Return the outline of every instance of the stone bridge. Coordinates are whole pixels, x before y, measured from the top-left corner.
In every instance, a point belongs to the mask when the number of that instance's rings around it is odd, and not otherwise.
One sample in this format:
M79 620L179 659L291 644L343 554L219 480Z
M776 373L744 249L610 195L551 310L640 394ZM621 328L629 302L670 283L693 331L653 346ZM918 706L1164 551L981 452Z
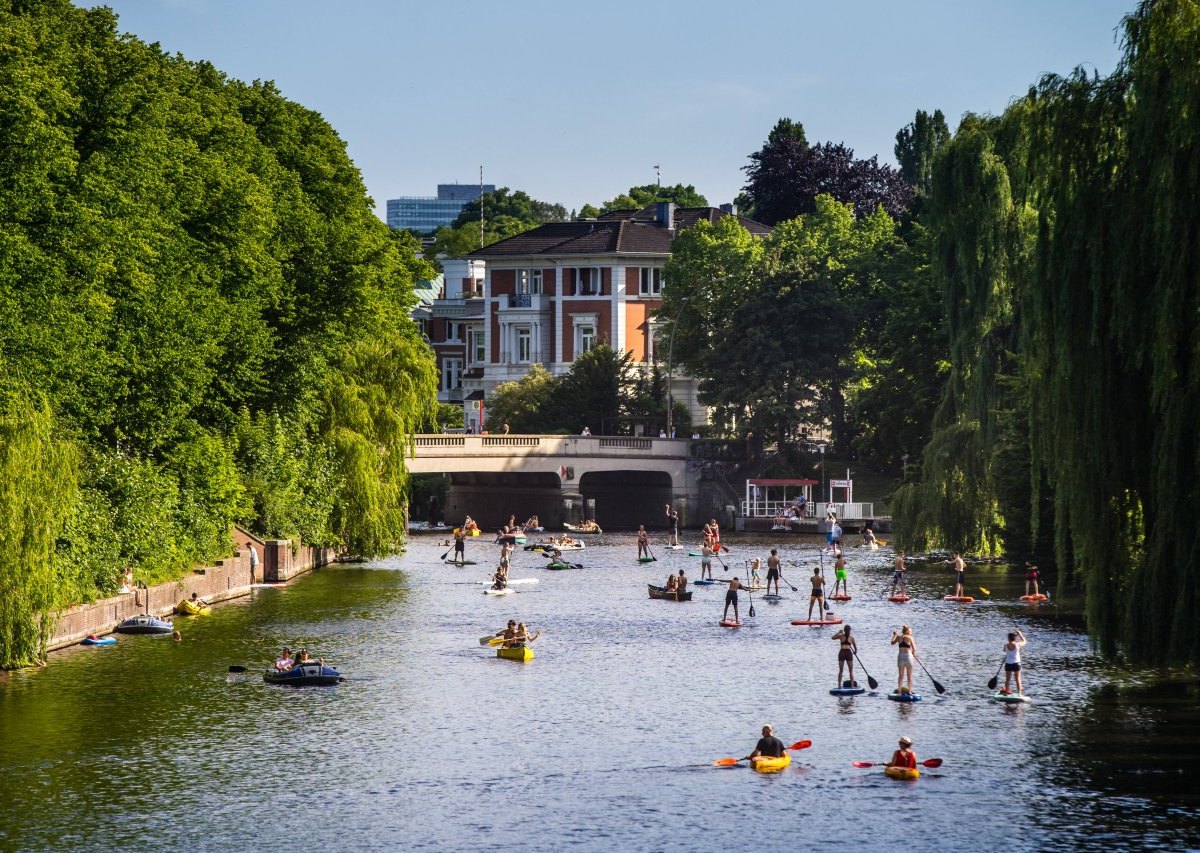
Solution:
M442 518L454 524L468 513L486 527L496 527L515 514L519 521L537 513L546 529L561 529L561 522L595 518L602 526L629 527L642 523L659 527L665 520L664 505L670 503L679 509L682 521L686 523L688 508L696 504L699 491L699 464L689 456L690 441L624 436L498 435L415 435L413 453L406 461L411 474L447 474L451 482Z

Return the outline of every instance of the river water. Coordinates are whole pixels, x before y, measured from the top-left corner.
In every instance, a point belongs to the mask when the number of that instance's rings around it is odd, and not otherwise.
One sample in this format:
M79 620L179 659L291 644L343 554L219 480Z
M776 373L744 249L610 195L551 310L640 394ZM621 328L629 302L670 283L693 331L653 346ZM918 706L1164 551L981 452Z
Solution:
M0 850L65 850L144 846L190 849L672 850L803 849L836 842L858 849L1034 850L1184 848L1200 846L1200 689L1187 673L1148 673L1103 663L1091 656L1074 601L1020 606L1021 574L1002 565L970 566L968 581L979 601L969 607L941 601L954 577L945 565L916 565L909 574L915 600L901 606L884 600L892 554L848 549L852 601L837 610L855 629L861 658L882 689L849 700L828 695L836 679L835 629L790 626L807 608L807 578L818 558L816 537L778 542L794 592L775 605L754 597L755 616L737 631L718 627L725 586L696 588L692 603L651 601L645 587L683 566L694 579L700 560L656 547L657 563L638 565L631 535L608 535L572 557L586 564L584 571L545 572L543 557L518 550L511 576L541 581L507 597L484 596L480 585L497 549L474 540L467 548L478 567L445 567L440 537L414 537L407 554L375 564L336 566L216 608L211 616L177 620L184 641L123 636L115 648L76 648L53 654L48 668L0 678ZM349 679L334 688L290 689L265 685L258 674L285 643L328 657ZM948 692L939 697L918 669L919 704L886 701L895 678L895 649L886 641L901 623L912 625L924 663ZM1027 633L1026 690L1036 701L1017 708L993 703L987 687L1013 624ZM787 742L813 740L781 775L710 766L716 758L749 754L765 721ZM911 736L919 759L942 757L946 763L915 782L895 782L850 762L886 760L900 735ZM477 642L513 617L545 632L529 664L499 660ZM772 545L768 538L727 538L731 574ZM252 677L230 677L229 665L250 666Z

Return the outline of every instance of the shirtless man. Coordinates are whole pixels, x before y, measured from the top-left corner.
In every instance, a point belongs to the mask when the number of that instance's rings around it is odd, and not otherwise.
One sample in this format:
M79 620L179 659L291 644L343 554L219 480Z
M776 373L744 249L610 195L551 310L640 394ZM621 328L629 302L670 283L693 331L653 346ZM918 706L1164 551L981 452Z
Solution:
M772 579L775 585L775 594L779 596L779 583L781 568L781 562L777 555L777 549L772 548L767 559L767 565L766 590L770 595Z
M908 596L905 578L905 573L906 569L903 550L898 550L895 558L893 579L892 596L896 596L898 586L902 595Z
M965 597L964 589L965 573L965 563L961 555L961 551L954 551L952 560L947 562L954 567L956 574L956 586L955 597Z
M729 582L729 588L726 594L724 612L722 621L728 621L728 609L732 605L734 612L734 623L740 623L738 607L738 597L737 592L742 586L738 578L735 576Z
M814 567L814 573L810 580L812 587L808 612L807 620L812 621L813 604L817 604L818 618L823 617L824 605L824 586L825 580L818 568Z
M849 595L847 581L846 566L844 552L838 552L834 563L835 579L835 584L834 595L838 594L839 585L843 595Z
M671 526L671 533L668 544L670 546L679 546L678 532L679 530L679 515L677 510L673 510L668 503L666 506L666 515Z

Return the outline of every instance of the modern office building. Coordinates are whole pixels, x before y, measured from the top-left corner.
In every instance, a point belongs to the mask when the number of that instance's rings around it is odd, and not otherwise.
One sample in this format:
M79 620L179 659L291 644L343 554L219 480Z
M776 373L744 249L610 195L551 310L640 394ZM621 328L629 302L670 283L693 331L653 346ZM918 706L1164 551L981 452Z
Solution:
M429 234L441 227L450 225L457 217L466 203L479 199L482 192L495 192L495 185L465 184L438 184L436 197L403 197L387 200L387 225L394 230L405 229L422 234Z

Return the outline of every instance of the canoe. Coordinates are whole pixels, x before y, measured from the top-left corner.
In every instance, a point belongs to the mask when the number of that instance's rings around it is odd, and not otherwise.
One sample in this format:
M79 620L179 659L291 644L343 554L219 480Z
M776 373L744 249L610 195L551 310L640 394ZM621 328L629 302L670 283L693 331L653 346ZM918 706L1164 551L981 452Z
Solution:
M903 595L898 595L890 596L888 599L889 602L902 603L906 602L910 600L910 596L901 594Z
M1028 602L1035 602L1048 600L1048 596L1044 594L1027 595L1020 596L1020 600Z
M917 768L886 767L884 771L885 775L892 779L905 780L914 780L920 777L920 772Z
M993 700L1009 704L1028 703L1032 701L1031 698L1023 694L997 692L992 697Z
M211 613L211 607L206 604L200 606L187 599L179 602L175 608L175 613L181 615L207 615Z
M889 700L899 702L917 702L921 701L921 697L919 694L911 693L902 693L894 692L887 695Z
M681 597L677 591L672 591L668 592L666 588L648 584L649 597L653 599L677 601L691 601L692 597L692 591L684 591Z
M976 600L970 596L960 596L946 595L943 599L944 601L948 601L960 603L972 603Z
M742 627L742 623L738 620L737 622L729 620L722 620L718 623L721 627L732 628L738 628Z
M831 695L840 696L850 696L859 695L865 692L865 688L858 686L854 687L840 687L834 688L829 691Z
M108 646L115 645L118 640L114 637L109 636L107 637L87 637L82 640L80 644L87 646Z
M496 654L497 658L520 661L528 661L534 659L534 652L531 646L522 646L520 647L498 648Z
M751 759L751 766L754 771L761 773L773 773L780 772L790 766L791 761L790 754L785 750L781 757L757 756Z
M124 620L115 629L118 633L131 634L170 634L174 630L172 622L148 615L144 614Z
M311 686L329 686L341 683L345 679L336 668L316 662L296 664L289 670L282 672L270 668L264 672L263 678L266 683L280 685L296 687Z
M842 624L843 620L839 618L832 618L834 619L816 620L794 620L790 623L795 626L821 626Z
M565 530L572 533L593 535L600 534L604 531L597 525L586 527L571 524L564 522L563 526Z
M547 564L546 567L549 570L583 569L583 565L578 563L573 564L560 561L554 561Z
M851 596L847 594L837 594L829 596L829 600L833 601L844 602L852 600Z

